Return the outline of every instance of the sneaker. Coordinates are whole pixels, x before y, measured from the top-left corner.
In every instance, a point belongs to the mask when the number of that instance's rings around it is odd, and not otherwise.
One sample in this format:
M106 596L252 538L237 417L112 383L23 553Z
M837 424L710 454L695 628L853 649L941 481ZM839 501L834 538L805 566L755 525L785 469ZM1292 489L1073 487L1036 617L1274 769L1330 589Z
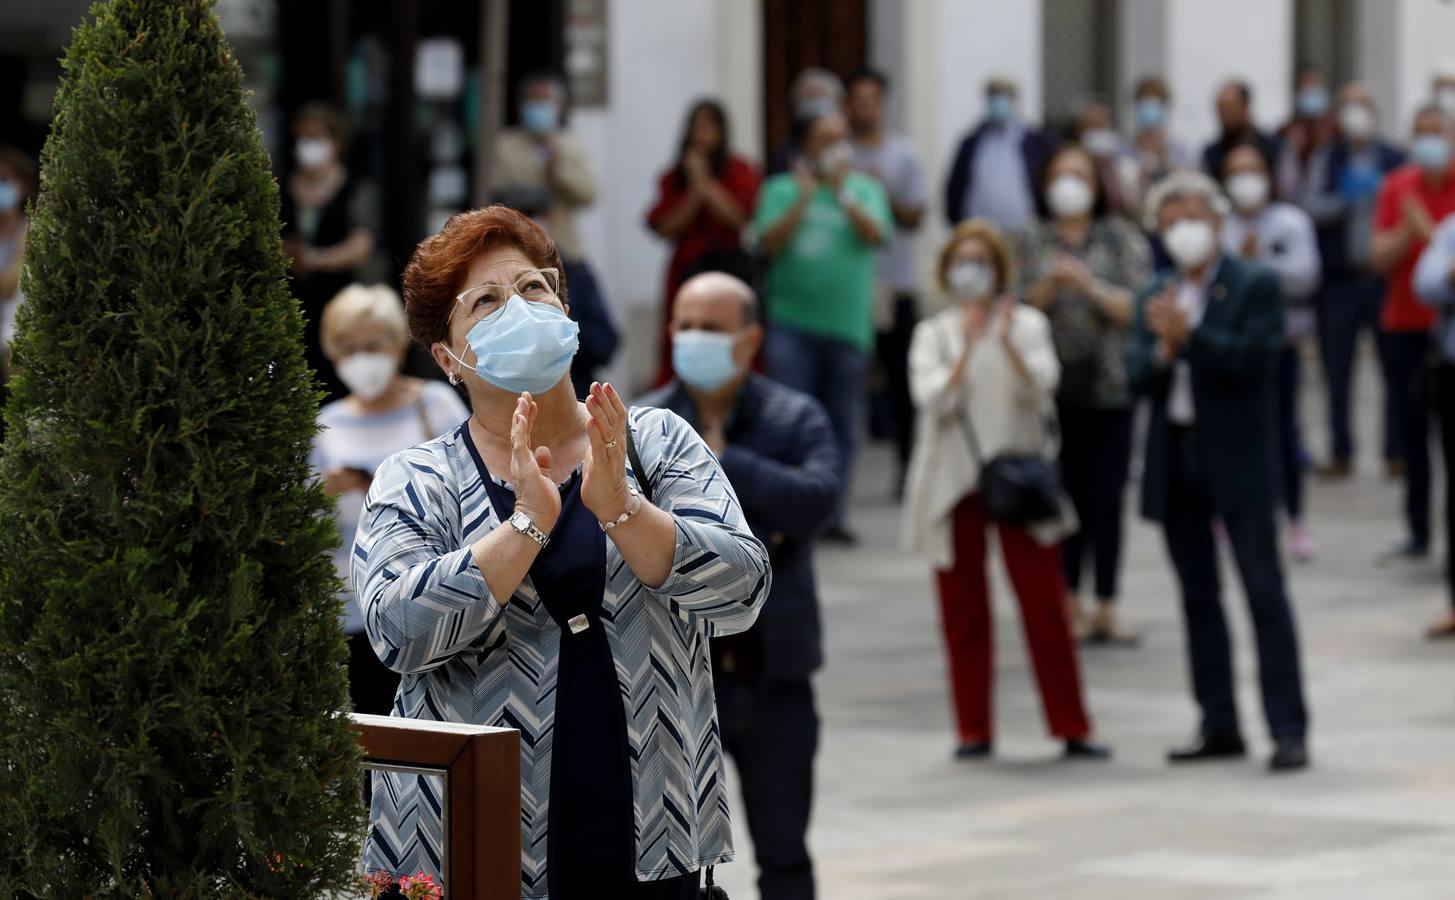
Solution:
M847 547L858 545L858 537L846 528L842 526L836 525L823 532L822 539L825 543Z
M1307 527L1302 522L1295 522L1289 528L1288 542L1289 552L1295 561L1301 563L1311 562L1317 555L1318 547Z

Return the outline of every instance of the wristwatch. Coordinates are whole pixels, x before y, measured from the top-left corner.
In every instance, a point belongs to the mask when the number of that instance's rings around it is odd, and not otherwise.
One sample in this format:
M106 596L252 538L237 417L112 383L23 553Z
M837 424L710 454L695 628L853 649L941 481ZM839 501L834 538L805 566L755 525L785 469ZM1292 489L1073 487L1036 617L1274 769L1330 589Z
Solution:
M533 520L524 512L517 511L508 519L508 524L518 532L528 537L534 541L543 549L549 543L549 536L535 525Z

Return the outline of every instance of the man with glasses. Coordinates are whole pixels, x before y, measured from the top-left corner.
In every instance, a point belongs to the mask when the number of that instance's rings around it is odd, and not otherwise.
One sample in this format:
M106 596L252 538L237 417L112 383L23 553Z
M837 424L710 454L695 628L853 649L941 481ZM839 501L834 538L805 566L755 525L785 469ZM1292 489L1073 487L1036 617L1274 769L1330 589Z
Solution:
M756 625L745 634L713 640L714 682L724 746L738 766L749 827L760 869L759 889L763 900L797 900L814 897L813 873L806 842L819 725L810 678L822 661L818 604L812 562L813 535L831 518L840 489L838 461L830 420L814 398L753 374L750 367L764 340L755 297L746 283L726 273L704 273L685 282L675 298L672 321L674 381L640 402L674 411L694 427L717 456L740 501L751 531L767 545L774 574L773 586Z

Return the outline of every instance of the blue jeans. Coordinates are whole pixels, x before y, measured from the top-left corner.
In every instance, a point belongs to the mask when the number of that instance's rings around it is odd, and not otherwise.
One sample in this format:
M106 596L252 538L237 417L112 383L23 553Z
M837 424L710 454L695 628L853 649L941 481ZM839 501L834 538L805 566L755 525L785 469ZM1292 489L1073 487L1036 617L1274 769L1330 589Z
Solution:
M769 330L766 353L767 373L772 379L786 386L813 396L825 409L830 419L838 449L842 487L835 524L842 525L859 441L860 417L865 398L868 358L864 351L846 342L810 334L780 325L772 325Z

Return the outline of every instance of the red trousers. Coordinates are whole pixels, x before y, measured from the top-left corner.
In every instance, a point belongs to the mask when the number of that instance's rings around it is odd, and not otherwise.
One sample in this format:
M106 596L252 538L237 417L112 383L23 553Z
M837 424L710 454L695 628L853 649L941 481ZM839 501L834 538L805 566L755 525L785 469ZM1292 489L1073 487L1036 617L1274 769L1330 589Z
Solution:
M955 559L952 568L938 573L943 626L960 740L964 743L988 742L994 737L992 693L994 661L991 601L986 571L988 520L983 499L977 492L962 500L953 513ZM1092 728L1083 701L1076 654L1065 605L1065 586L1058 545L1048 547L1037 543L1024 529L998 524L998 534L1008 573L1021 607L1024 629L1050 733L1063 741L1089 737Z

